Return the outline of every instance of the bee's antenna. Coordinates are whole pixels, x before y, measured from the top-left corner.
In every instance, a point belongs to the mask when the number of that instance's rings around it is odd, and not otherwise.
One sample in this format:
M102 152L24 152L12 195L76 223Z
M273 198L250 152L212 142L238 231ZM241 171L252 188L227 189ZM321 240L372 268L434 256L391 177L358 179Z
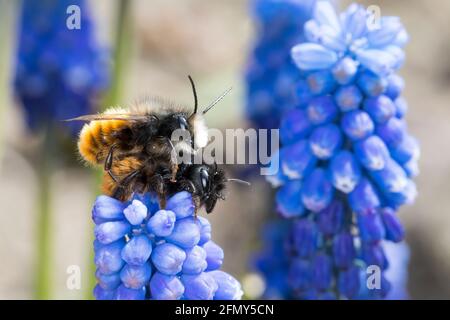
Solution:
M251 186L251 183L250 182L239 179L234 178L231 178L227 179L227 181L238 182L236 183L244 184L248 186Z
M225 97L232 89L232 87L231 87L228 89L218 97L207 107L203 110L202 114L205 114L213 107Z
M191 76L189 74L188 76L189 80L191 84L194 97L194 110L193 114L195 114L197 113L198 105L198 99L195 85L193 80Z

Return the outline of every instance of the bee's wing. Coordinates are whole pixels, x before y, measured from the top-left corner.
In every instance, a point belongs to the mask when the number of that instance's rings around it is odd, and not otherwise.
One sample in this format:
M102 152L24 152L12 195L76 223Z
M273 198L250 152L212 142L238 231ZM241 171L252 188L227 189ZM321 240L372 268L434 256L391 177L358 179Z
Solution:
M64 121L90 121L111 120L122 120L133 121L146 120L150 117L148 115L136 114L127 113L125 114L119 114L115 113L113 114L97 114L85 115L74 118L63 120Z

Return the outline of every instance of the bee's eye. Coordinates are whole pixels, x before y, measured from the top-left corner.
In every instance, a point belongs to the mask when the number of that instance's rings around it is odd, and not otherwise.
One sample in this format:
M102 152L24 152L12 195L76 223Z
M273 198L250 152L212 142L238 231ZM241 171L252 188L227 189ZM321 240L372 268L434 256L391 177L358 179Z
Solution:
M209 181L209 175L207 170L205 169L201 169L200 172L200 178L203 189L206 189L208 185Z
M178 120L179 128L183 130L187 130L188 126L188 124L186 118L182 116L178 117Z

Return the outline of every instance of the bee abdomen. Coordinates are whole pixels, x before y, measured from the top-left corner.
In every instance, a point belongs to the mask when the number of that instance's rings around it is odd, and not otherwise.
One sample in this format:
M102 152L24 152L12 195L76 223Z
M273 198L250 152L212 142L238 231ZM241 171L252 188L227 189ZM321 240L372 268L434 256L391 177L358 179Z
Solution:
M119 120L107 120L103 121L93 121L84 125L80 133L78 144L79 151L84 160L91 164L97 165L103 163L108 153L110 148L116 141L115 135L113 133L124 128L127 122Z

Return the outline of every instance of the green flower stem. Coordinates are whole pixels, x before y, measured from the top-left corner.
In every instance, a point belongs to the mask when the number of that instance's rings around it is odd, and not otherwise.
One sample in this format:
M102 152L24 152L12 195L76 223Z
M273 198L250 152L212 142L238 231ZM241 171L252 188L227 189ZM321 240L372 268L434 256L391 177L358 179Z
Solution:
M51 187L52 160L54 144L52 128L46 128L44 135L44 139L42 147L40 151L37 167L38 180L37 209L37 252L35 294L35 298L40 300L45 299L50 299L52 294L52 277L53 258L52 251L52 230Z
M120 0L117 7L117 27L115 37L115 42L114 65L112 73L110 89L105 97L102 109L117 104L122 94L123 83L126 63L129 56L129 52L131 36L130 23L130 1L124 0ZM84 295L84 299L93 299L93 289L96 283L95 273L94 254L92 243L94 239L93 233L90 238L90 242L89 246L90 250L89 258L89 262L87 270L88 274L88 278L86 288ZM100 193L99 186L102 180L102 170L94 170L94 193L95 197Z
M115 41L114 64L110 88L103 105L103 110L108 107L118 103L122 94L123 85L124 79L125 67L129 53L131 39L130 8L130 1L124 0L120 0L117 9L117 26L115 36Z

